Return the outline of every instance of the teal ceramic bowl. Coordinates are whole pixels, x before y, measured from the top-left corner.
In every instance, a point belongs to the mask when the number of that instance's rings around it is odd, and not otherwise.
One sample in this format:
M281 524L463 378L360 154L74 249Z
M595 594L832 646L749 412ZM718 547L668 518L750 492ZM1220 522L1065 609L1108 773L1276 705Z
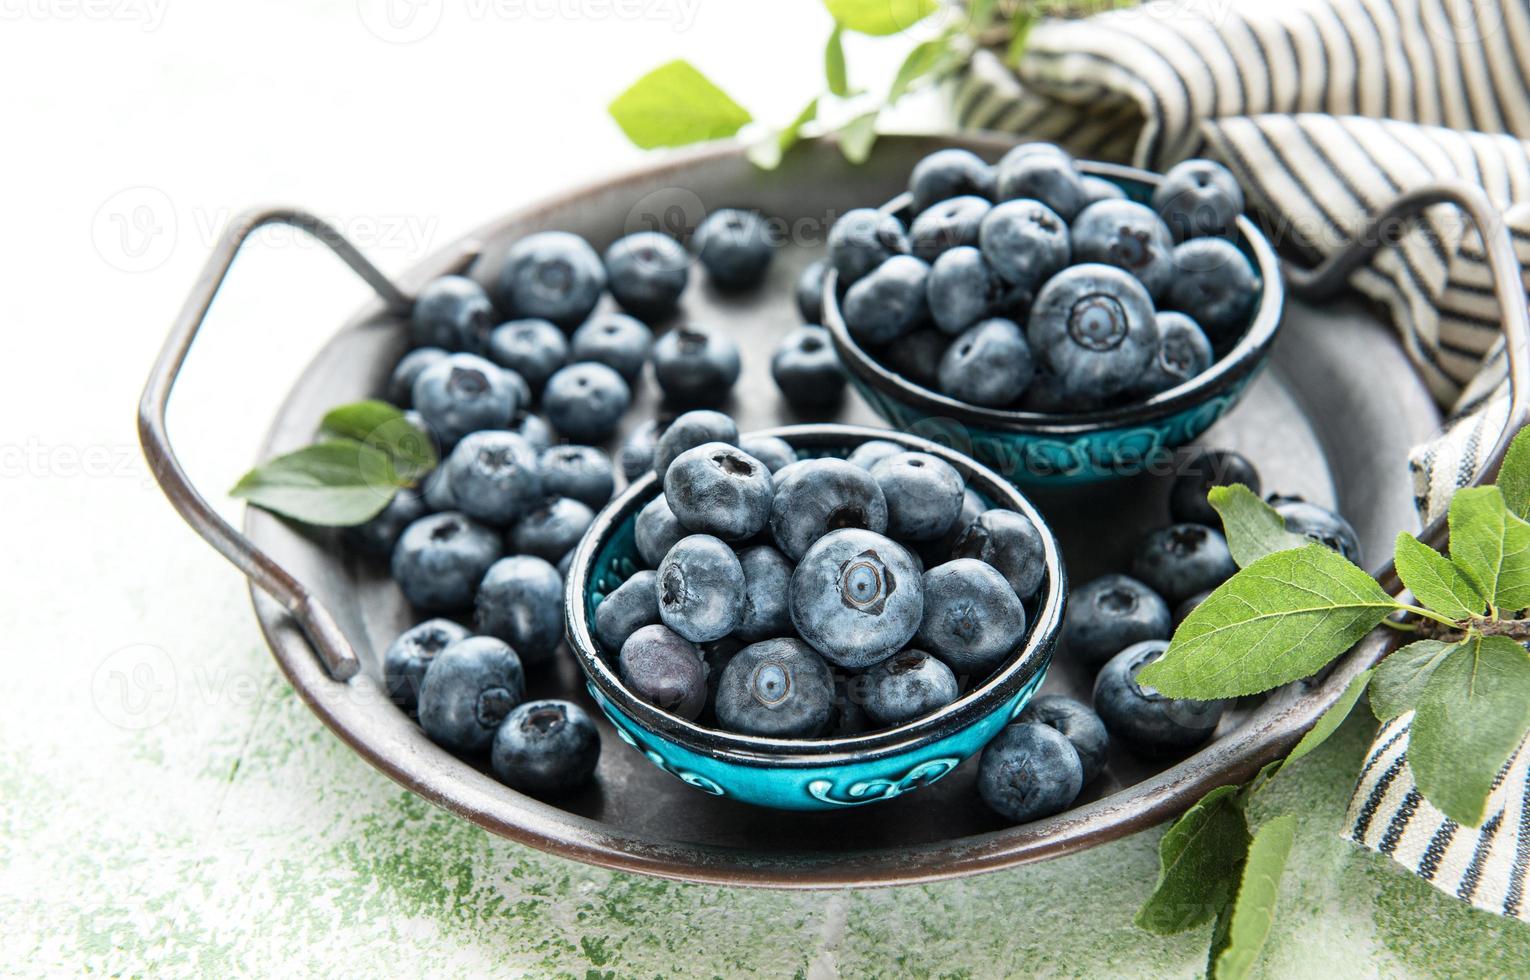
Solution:
M838 286L832 271L825 282L824 319L846 373L863 399L894 428L926 435L969 455L1016 483L1052 485L1089 482L1141 473L1166 460L1174 450L1191 442L1234 406L1267 359L1281 320L1284 290L1276 254L1254 223L1239 217L1237 246L1261 280L1261 295L1247 330L1207 371L1185 383L1137 403L1085 413L1057 415L987 408L959 401L902 376L880 362L857 343L846 328L838 304ZM1081 170L1119 185L1131 200L1147 203L1161 177L1143 170L1107 164L1080 162ZM904 194L882 209L907 220L910 198Z
M1003 665L941 710L906 724L850 737L815 739L762 738L732 733L686 720L654 707L629 691L593 636L592 624L595 607L625 579L644 567L633 540L636 515L662 488L652 472L632 484L600 514L575 551L567 579L566 616L569 643L585 675L590 693L622 738L655 765L702 792L768 807L795 810L829 810L887 800L935 781L977 752L1023 708L1044 678L1061 625L1066 585L1058 544L1038 512L1014 487L988 468L928 440L883 430L836 424L789 426L764 432L785 439L804 457L843 456L864 441L883 438L947 460L988 504L1024 513L1040 530L1045 544L1047 577L1036 599L1027 605L1029 628L1023 643Z

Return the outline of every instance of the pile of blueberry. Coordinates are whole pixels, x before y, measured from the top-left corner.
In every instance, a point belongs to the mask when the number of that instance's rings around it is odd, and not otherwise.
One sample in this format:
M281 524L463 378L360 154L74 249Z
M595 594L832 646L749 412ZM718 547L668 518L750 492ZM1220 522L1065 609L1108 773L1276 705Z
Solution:
M1174 628L1237 569L1206 495L1213 486L1241 483L1258 493L1261 478L1248 459L1227 450L1196 450L1173 483L1169 499L1172 525L1148 533L1138 544L1128 574L1109 574L1083 584L1070 595L1062 633L1062 654L1095 674L1093 713L1085 706L1054 695L1036 699L1020 718L988 746L980 763L979 790L995 809L1016 821L1033 819L1065 809L1099 769L1109 737L1146 756L1170 755L1194 749L1212 736L1224 713L1225 703L1171 699L1135 681L1140 670L1163 655ZM1272 496L1269 500L1288 528L1359 562L1358 537L1343 517L1299 498Z
M656 232L641 232L618 239L601 257L584 239L566 232L543 232L520 239L482 280L449 274L426 284L417 298L408 327L415 346L397 363L387 396L440 445L443 462L415 489L402 489L378 517L346 532L352 550L390 564L392 576L417 612L434 616L403 633L384 654L386 689L435 742L466 755L488 754L495 775L513 787L544 797L568 792L588 781L600 753L596 729L584 709L564 701L525 701L525 670L552 660L564 637L563 578L574 547L617 488L611 457L594 445L616 432L647 364L669 404L709 404L725 399L741 371L738 347L726 333L683 322L655 339L653 327L673 317L690 277L691 257L678 241ZM723 210L709 215L691 238L697 259L718 288L739 289L759 283L774 253L763 218L747 211Z
M1128 199L1120 186L1079 172L1074 160L1052 143L1017 146L992 167L967 150L948 148L927 156L914 169L910 180L912 222L906 227L892 214L865 207L847 212L831 229L828 258L837 275L840 311L851 336L891 368L915 383L969 404L1058 415L1141 401L1202 374L1248 327L1259 296L1259 281L1233 240L1245 197L1230 172L1214 161L1190 160L1173 167L1153 194L1151 207Z
M1037 595L1046 571L1039 529L1018 512L989 508L944 459L877 439L860 444L846 457L803 458L779 437L740 437L732 418L714 411L692 411L677 418L658 439L653 465L664 490L636 516L635 545L646 566L600 600L594 611L595 635L632 693L667 711L749 735L796 738L845 735L911 721L948 704L1007 660L1023 642L1030 617L1025 604Z

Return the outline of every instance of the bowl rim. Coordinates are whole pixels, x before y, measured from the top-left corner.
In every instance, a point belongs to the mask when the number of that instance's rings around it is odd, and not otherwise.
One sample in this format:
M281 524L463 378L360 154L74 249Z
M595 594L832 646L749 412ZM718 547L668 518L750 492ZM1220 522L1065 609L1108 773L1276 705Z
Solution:
M822 739L789 739L745 735L701 725L657 708L631 692L601 651L587 615L585 599L595 561L615 531L657 495L658 477L651 469L602 509L574 552L564 589L567 641L588 682L608 701L640 727L665 740L714 759L753 767L814 768L869 762L896 756L946 738L993 714L1049 664L1061 629L1067 584L1059 543L1040 513L1018 489L978 461L926 439L893 430L838 423L814 423L767 428L743 435L781 437L794 446L854 445L872 440L886 440L934 455L956 466L967 484L982 483L976 489L994 503L1022 513L1036 526L1042 537L1046 574L1022 647L986 679L953 702L914 721L860 735Z
M1202 374L1147 399L1122 406L1065 415L989 408L964 402L905 379L870 356L850 334L839 307L837 273L828 265L823 286L823 326L828 329L843 364L854 376L878 389L891 390L902 403L967 424L1049 435L1079 435L1159 420L1202 404L1209 398L1242 380L1264 362L1282 320L1285 290L1276 253L1259 228L1243 214L1235 219L1241 238L1251 252L1262 281L1261 298L1253 320L1235 345ZM1102 177L1114 183L1129 181L1156 186L1164 179L1161 174L1123 165L1081 160L1076 163L1084 175ZM905 191L878 209L893 216L907 209L913 196Z

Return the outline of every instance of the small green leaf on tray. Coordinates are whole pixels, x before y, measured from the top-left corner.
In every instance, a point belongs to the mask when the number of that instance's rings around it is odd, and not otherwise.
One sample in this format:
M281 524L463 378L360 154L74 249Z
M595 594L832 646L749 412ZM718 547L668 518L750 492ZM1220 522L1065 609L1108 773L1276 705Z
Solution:
M1232 897L1250 840L1237 786L1221 786L1210 791L1171 826L1160 842L1160 874L1155 889L1134 918L1140 928L1159 935L1172 935L1210 921Z
M1286 530L1284 518L1243 484L1213 487L1208 496L1209 502L1222 518L1226 540L1234 559L1240 567L1245 567L1268 554L1306 546L1311 542L1303 536Z
M1378 720L1387 721L1415 708L1430 677L1451 651L1461 644L1429 639L1425 639L1403 646L1386 657L1375 669L1375 675L1370 687L1370 701L1372 710Z
M1503 612L1513 612L1530 606L1530 524L1509 512L1502 492L1494 485L1457 490L1449 506L1450 558L1494 609Z
M310 525L323 526L349 526L363 523L382 511L402 484L386 454L361 442L337 439L312 445L266 462L243 476L230 493L254 505Z
M853 164L859 165L868 159L877 137L875 128L878 116L878 111L871 111L852 118L840 129L840 145L843 156Z
M749 113L685 60L675 60L659 67L639 79L610 104L609 112L631 141L644 149L678 146L730 137L753 119Z
M1396 540L1394 561L1399 575L1403 582L1425 606L1449 617L1463 619L1482 615L1486 610L1486 600L1473 583L1454 563L1407 532L1400 532Z
M1522 519L1530 520L1530 426L1520 430L1511 443L1500 470L1496 482L1504 496L1506 504L1511 512Z
M825 50L825 74L827 87L831 94L843 98L849 94L849 89L846 62L842 41L843 27L837 22L828 39Z
M902 32L936 11L940 4L935 0L824 0L824 5L837 23L852 31L873 36L885 36Z
M949 42L943 39L921 42L911 50L900 66L890 87L887 97L888 104L898 101L917 82L944 69L950 62L952 54Z
M1314 725L1300 740L1285 760L1285 764L1295 762L1323 744L1346 720L1364 691L1374 672L1373 668L1362 672L1353 678L1337 701L1322 714Z
M1368 574L1332 550L1311 543L1299 549L1281 551L1259 558L1213 592L1180 626L1163 658L1143 668L1138 680L1170 697L1212 700L1262 692L1311 675L1353 645L1398 605Z
M386 402L367 400L337 407L326 414L321 423L321 438L347 439L363 443L382 452L389 457L400 480L411 483L423 478L438 464L438 454L428 435L410 422L401 410Z
M1485 814L1486 802L1498 773L1530 729L1530 656L1520 644L1504 636L1473 637L1450 652L1425 682L1411 727L1408 757L1419 791L1438 809L1461 825L1479 826Z
M1269 936L1278 897L1279 885L1293 844L1296 824L1295 815L1287 814L1270 820L1258 828L1248 849L1240 886L1229 917L1213 947L1213 974L1216 980L1241 980L1249 975Z

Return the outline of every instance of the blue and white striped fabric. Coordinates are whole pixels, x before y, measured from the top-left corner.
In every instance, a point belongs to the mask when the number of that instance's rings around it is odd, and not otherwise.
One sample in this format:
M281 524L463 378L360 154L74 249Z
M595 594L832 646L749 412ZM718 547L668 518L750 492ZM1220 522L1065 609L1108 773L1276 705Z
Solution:
M958 87L955 110L962 125L1058 142L1082 157L1120 161L1161 170L1189 156L1212 155L1233 169L1279 243L1317 261L1353 238L1368 214L1401 192L1448 176L1478 183L1501 209L1522 263L1530 264L1530 97L1530 1L1514 0L1181 0L1035 26L1017 77L984 52ZM1416 500L1426 522L1445 510L1453 490L1472 479L1504 426L1508 414L1501 329L1480 238L1450 207L1434 208L1351 280L1354 288L1388 308L1414 365L1452 418L1441 436L1412 453ZM1405 760L1411 714L1384 724L1366 760L1347 820L1346 837L1395 859L1439 888L1481 908L1530 921L1526 884L1530 861L1530 742L1522 746L1500 775L1481 828L1460 828L1420 797Z

